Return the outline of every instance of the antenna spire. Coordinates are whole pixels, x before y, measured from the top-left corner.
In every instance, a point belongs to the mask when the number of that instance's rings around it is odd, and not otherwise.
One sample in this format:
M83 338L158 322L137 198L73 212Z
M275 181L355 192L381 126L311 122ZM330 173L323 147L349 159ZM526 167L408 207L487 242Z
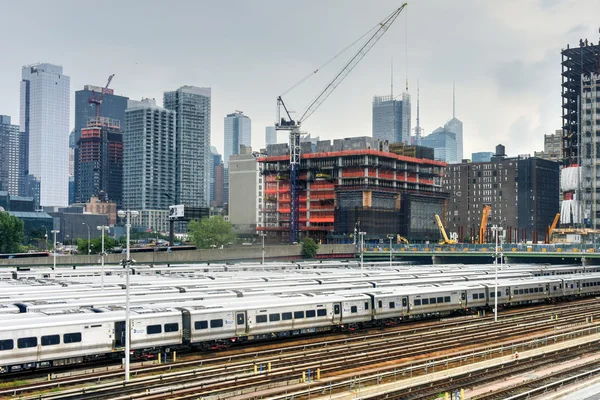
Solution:
M455 81L453 81L453 118L455 118Z
M394 97L393 94L393 57L391 57L391 97L392 101Z
M416 133L416 143L417 145L421 145L421 137L420 116L420 101L419 94L420 96L419 87L419 80L417 80L417 104L416 125L415 129Z

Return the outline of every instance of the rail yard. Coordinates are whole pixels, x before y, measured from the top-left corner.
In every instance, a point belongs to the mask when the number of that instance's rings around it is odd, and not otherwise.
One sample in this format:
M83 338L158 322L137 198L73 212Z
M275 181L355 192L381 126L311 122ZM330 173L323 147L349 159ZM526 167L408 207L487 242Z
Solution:
M487 399L526 398L571 387L574 382L591 381L600 370L598 350L600 308L596 297L600 291L600 266L556 266L533 264L503 264L496 273L495 265L449 265L421 266L398 263L368 262L361 266L352 261L326 261L253 264L134 265L131 269L129 291L126 287L126 269L108 265L103 272L98 266L8 268L0 272L0 397L31 399L105 399L286 398L376 398L427 399L448 395ZM125 307L129 292L131 379L123 382L123 363L126 336ZM500 311L495 322L494 309L496 300Z

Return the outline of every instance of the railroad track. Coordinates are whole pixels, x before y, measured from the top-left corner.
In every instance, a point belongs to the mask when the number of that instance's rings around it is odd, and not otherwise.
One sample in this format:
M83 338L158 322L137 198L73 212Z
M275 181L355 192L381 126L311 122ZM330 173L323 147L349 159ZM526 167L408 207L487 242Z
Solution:
M146 376L138 378L126 385L120 382L100 383L86 389L66 390L60 393L49 393L28 397L37 399L80 398L92 399L115 398L117 393L124 398L172 398L173 394L194 396L245 391L273 385L288 385L298 382L303 371L320 369L321 377L333 379L346 371L377 366L383 371L392 364L397 368L403 360L413 362L423 359L427 362L434 362L437 358L426 357L432 352L450 354L458 348L472 354L476 345L485 351L488 342L504 340L506 346L525 346L526 340L522 338L533 330L544 331L553 331L557 328L563 328L567 331L577 329L577 321L583 321L585 316L599 316L598 308L582 302L578 308L573 303L566 309L560 310L554 307L552 313L559 313L559 320L551 320L545 311L531 315L506 317L502 325L489 323L489 318L467 320L470 324L451 323L435 330L430 327L400 329L395 332L384 332L373 335L359 335L327 342L318 346L290 346L286 348L270 349L263 353L247 354L203 360L204 365L189 371L179 371L165 372L167 368L178 369L199 365L198 360L146 368L142 371ZM0 391L0 395L16 395L39 390L51 390L73 384L80 385L98 381L100 377L86 377L71 381L54 382L4 391ZM267 370L269 361L272 366L271 372L254 375L254 365L263 365ZM102 380L121 377L123 372L116 372L104 376ZM477 331L470 335L468 346L464 346L466 331ZM505 341L508 336L515 338L510 344ZM419 373L418 367L410 372Z

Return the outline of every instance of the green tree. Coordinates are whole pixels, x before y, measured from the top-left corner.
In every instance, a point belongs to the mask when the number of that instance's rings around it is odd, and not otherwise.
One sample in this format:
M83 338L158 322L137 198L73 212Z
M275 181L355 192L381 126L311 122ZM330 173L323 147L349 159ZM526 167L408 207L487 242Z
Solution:
M0 253L15 253L21 251L21 246L25 238L24 233L24 225L22 221L15 217L8 214L8 212L0 212Z
M102 242L101 238L95 238L90 241L90 248L91 254L100 254L102 250ZM88 249L88 241L84 239L79 238L77 241L77 247L78 253L83 255L87 255ZM105 236L104 240L105 252L117 246L118 242L114 239L110 237Z
M205 217L200 220L192 220L188 225L188 233L192 242L199 248L209 248L212 246L220 247L236 240L236 235L232 229L232 225L221 216L215 216L211 217Z
M311 238L307 237L302 240L301 245L302 245L301 254L303 258L315 258L317 254L317 250L320 246Z

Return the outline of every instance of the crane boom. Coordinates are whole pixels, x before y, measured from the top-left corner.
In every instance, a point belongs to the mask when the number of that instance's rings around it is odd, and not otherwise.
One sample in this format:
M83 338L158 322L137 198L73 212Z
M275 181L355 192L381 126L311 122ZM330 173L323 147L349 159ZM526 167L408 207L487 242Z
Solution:
M488 217L491 210L491 206L487 205L485 205L482 215L482 218L479 233L479 244L483 244L484 242L485 231L487 226Z
M384 20L381 22L379 27L376 31L334 78L320 93L312 102L298 120L298 124L300 124L314 113L329 96L371 49L387 31L405 7L406 7L407 3L405 3L397 9Z
M405 3L397 9L380 23L375 32L334 78L317 96L308 106L299 119L293 120L281 96L277 97L277 119L275 125L276 130L289 130L290 179L290 230L289 243L292 244L298 242L299 223L299 202L298 171L300 164L301 155L300 150L300 139L301 135L300 128L301 122L312 115L371 49L387 31L407 4ZM287 118L281 116L281 108L283 108Z
M102 88L101 92L99 97L96 97L96 92L92 90L92 98L91 96L88 100L89 105L94 104L95 108L95 114L96 120L98 120L100 116L100 106L102 102L104 95L104 94L108 92L108 88L115 74L111 74L108 79L106 84L104 88Z
M560 217L560 213L558 213L556 214L551 226L549 226L548 231L548 243L551 243L551 239L552 235L558 224Z

